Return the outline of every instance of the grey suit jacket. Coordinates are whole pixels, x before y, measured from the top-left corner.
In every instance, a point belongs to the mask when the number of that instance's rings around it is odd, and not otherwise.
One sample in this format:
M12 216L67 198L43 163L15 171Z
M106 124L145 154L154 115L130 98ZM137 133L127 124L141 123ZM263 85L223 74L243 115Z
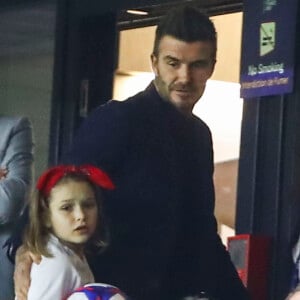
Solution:
M0 116L0 168L8 168L7 178L0 180L0 226L12 222L19 213L23 206L25 197L28 193L30 184L32 179L33 148L32 131L31 125L28 119L24 117L10 117Z
M2 247L9 236L14 225L14 222L20 213L30 190L32 178L33 152L33 146L32 129L30 121L24 117L14 117L0 116L0 168L6 168L8 171L6 178L0 179L0 267L0 300L7 300L14 299L13 286L13 266L7 259L5 251Z

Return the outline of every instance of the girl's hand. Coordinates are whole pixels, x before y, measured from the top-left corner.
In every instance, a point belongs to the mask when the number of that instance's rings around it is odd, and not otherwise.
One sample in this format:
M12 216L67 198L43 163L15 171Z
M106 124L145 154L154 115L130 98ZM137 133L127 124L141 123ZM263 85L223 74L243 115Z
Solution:
M14 276L15 291L16 299L19 300L27 300L27 296L30 284L30 274L31 266L33 262L39 264L41 260L41 256L39 256L35 255L30 252L23 246L22 246L17 250L16 254L16 258Z

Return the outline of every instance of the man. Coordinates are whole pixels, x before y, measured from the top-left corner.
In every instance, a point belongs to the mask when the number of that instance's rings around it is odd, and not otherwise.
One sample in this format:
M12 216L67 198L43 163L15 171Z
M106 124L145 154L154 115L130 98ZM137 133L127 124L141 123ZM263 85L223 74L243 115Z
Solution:
M168 14L158 26L151 60L155 78L147 89L124 102L110 101L93 112L81 126L66 160L75 164L90 163L103 167L112 177L117 189L106 195L105 209L110 228L110 244L106 252L90 259L90 263L98 282L105 282L118 286L134 300L167 299L196 299L204 292L217 299L248 299L248 295L238 276L226 250L223 246L218 235L214 215L213 159L211 133L205 123L192 114L193 107L202 95L207 81L213 73L216 59L216 33L212 22L204 15L194 8L186 7Z
M26 199L29 193L32 177L33 152L32 129L31 124L27 118L23 117L14 117L1 115L0 118L0 204L0 300L14 300L13 275L14 266L7 258L3 245L10 235L13 229L16 219L22 210Z

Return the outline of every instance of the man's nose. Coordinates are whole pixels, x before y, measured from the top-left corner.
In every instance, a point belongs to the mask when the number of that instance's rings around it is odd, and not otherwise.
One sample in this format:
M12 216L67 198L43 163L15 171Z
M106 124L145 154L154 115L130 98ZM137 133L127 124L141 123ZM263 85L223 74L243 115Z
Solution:
M184 82L189 82L191 78L190 70L188 65L182 64L178 70L178 77L180 81L186 83Z

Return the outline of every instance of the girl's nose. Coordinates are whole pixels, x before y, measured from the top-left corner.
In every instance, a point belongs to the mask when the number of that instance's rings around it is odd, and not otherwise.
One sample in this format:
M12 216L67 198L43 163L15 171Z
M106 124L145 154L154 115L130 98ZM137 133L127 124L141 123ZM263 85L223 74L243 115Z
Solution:
M81 207L77 207L74 212L75 216L75 219L78 220L84 220L85 216L84 212Z

